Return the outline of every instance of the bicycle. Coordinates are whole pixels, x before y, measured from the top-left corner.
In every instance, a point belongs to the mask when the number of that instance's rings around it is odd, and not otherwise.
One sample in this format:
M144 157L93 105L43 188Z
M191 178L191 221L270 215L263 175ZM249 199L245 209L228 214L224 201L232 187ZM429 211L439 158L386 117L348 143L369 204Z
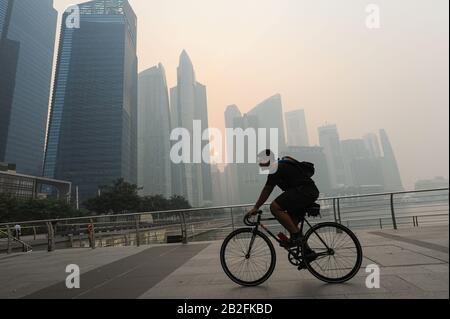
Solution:
M276 254L274 245L267 235L260 231L260 227L264 230L279 244L288 252L289 262L300 270L306 269L319 280L328 283L343 283L352 279L358 272L361 267L363 256L361 245L355 234L349 229L340 224L332 222L321 223L313 226L307 221L306 216L302 219L300 229L303 233L305 223L310 227L298 246L293 248L283 247L286 243L276 236L261 222L277 220L273 218L262 218L263 211L259 211L255 222L251 221L249 216L244 217L244 224L249 228L243 228L232 232L223 242L220 253L221 264L228 277L234 282L242 286L259 286L270 278L276 266ZM307 211L308 217L315 215ZM302 256L304 251L308 252L307 256Z

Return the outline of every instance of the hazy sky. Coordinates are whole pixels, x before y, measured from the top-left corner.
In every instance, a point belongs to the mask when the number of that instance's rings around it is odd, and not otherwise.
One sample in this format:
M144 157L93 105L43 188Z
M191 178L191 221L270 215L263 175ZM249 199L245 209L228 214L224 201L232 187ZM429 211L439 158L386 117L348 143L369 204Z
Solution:
M345 0L130 0L138 18L138 45L139 69L143 70L160 62L165 66L170 87L176 85L176 68L181 50L186 49L193 61L198 81L208 86L210 127L224 128L223 112L228 104L236 104L245 113L259 102L276 93L282 94L285 111L301 108L305 109L312 143L318 144L317 127L326 123L337 123L342 139L358 137L385 127L391 139L406 187L411 188L417 179L442 175L448 177L449 158L448 39L449 0ZM381 28L375 30L366 28L366 6L371 3L378 4L381 10ZM60 12L74 0L55 0L55 6Z

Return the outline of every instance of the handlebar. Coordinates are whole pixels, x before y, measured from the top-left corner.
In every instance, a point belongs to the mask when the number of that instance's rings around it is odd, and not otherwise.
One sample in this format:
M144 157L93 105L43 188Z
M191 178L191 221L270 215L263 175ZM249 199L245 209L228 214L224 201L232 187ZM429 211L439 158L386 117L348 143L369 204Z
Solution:
M263 211L259 210L261 211L258 211L256 216L258 216L258 220L259 221L255 222L250 221L250 218L255 216L245 215L244 220L244 224L247 226L251 227L255 226L259 223L261 216L263 213Z

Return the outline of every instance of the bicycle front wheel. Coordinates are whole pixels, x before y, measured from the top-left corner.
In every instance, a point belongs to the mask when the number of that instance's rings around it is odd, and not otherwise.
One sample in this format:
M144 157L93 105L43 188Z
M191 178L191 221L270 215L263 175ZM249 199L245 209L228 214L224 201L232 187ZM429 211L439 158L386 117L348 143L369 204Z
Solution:
M348 281L354 277L358 272L361 266L363 257L362 249L359 241L355 234L349 229L337 223L322 223L313 227L307 232L303 246L303 251L308 251L312 253L304 257L305 264L310 272L317 278L322 281L329 283L343 283Z
M223 269L229 278L236 283L243 286L258 286L265 282L273 273L276 263L276 256L274 247L269 238L264 234L249 228L237 230L231 233L225 240L222 246L220 254L221 262Z

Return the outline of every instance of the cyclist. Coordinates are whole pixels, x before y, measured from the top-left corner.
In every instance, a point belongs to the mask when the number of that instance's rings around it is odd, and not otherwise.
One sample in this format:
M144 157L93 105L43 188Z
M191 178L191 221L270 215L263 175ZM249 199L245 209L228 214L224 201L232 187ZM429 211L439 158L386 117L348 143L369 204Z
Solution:
M288 248L299 246L303 238L303 235L298 226L300 222L305 217L306 209L316 202L319 197L319 191L311 177L314 174L308 174L303 165L292 157L285 157L281 160L276 161L273 153L268 149L258 155L258 163L262 171L268 174L268 179L255 206L248 214L250 217L256 215L260 209L267 201L276 185L284 192L270 204L271 213L290 234L290 240L283 245Z

